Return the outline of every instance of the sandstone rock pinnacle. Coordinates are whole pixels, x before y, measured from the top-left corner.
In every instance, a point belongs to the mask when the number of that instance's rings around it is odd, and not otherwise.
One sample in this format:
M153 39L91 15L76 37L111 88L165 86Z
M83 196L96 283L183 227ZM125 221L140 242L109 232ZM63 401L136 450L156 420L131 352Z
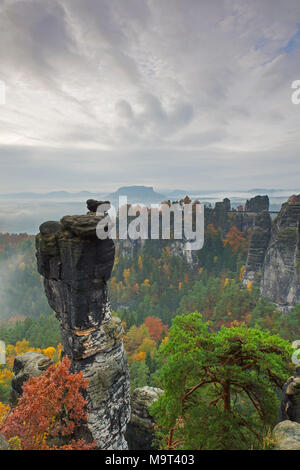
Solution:
M87 432L90 439L98 441L98 449L128 449L124 435L130 416L129 370L122 340L123 330L121 322L118 318L112 317L108 297L107 282L110 277L114 261L115 248L112 239L99 240L96 235L96 226L100 219L93 211L87 215L64 216L59 222L47 222L41 225L40 232L36 238L36 253L39 273L44 277L44 287L50 305L60 322L64 354L69 356L74 371L83 371L84 376L90 380L87 394L88 408ZM89 208L95 209L95 205L91 203Z

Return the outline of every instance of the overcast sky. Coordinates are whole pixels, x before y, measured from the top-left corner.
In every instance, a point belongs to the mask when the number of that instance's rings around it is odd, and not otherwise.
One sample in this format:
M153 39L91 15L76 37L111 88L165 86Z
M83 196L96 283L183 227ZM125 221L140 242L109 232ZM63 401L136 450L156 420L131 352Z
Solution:
M300 107L291 103L291 83L300 77L300 0L109 0L0 0L0 79L6 84L6 104L0 105L0 192L70 190L109 191L126 184L145 184L160 188L209 189L300 188Z

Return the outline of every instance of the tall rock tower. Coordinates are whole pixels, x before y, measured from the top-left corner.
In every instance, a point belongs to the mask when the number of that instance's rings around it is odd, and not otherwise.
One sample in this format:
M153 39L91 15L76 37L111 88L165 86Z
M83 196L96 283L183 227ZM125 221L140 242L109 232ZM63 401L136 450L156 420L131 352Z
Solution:
M44 278L45 291L50 305L60 322L63 350L70 359L73 371L82 371L85 377L89 379L89 386L87 394L88 408L88 420L86 432L91 439L97 441L99 449L119 450L128 449L124 435L130 416L129 372L127 360L122 341L123 329L119 319L111 316L107 287L107 282L110 277L114 261L115 250L113 241L109 239L101 240L96 237L96 226L101 218L96 216L97 200L87 205L92 211L85 215L63 217L60 222L46 222L40 226L40 232L36 238L38 271Z
M252 281L260 287L261 295L267 297L270 301L274 302L283 313L287 313L298 304L300 303L300 195L294 195L285 203L281 207L281 209L277 216L272 222L269 214L265 211L259 213L256 217L252 230L247 262L246 269L244 275L244 282Z

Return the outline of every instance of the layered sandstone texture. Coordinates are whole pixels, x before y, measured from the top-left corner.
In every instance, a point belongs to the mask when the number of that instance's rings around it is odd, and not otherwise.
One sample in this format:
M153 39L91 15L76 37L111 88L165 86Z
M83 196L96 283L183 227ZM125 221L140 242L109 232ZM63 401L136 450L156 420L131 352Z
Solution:
M118 318L112 317L109 303L107 285L113 267L115 250L113 241L109 239L101 240L96 236L96 226L101 219L91 209L97 210L97 201L89 201L88 207L90 211L87 215L71 216L64 216L60 222L47 222L41 225L40 232L36 238L38 269L44 280L45 291L50 305L60 322L63 350L69 357L74 371L83 371L84 376L90 380L87 394L88 408L88 417L87 430L90 439L98 441L98 449L119 450L128 449L124 435L130 415L129 369L122 341L123 331L121 322Z
M150 412L150 408L159 397L163 394L163 390L153 387L146 386L133 390L131 398L131 418L126 431L126 437L130 450L155 450L155 444L154 433L155 431L155 422Z
M13 369L14 375L12 380L10 398L10 402L12 406L16 405L18 400L23 392L22 387L25 382L31 377L38 377L43 374L52 363L52 360L43 354L33 351L28 352L17 356L14 361Z
M299 227L300 215L300 196L293 196L288 202L282 205L279 215L274 221L272 227L272 236L265 256L261 286L261 294L267 297L272 301L276 303L281 310L286 313L297 304L300 304L300 231Z
M261 212L256 216L254 226L252 230L249 250L247 264L244 276L244 282L250 281L255 283L260 286L261 294L274 302L283 313L287 313L296 305L300 303L300 230L299 226L300 218L300 195L296 196L292 196L287 202L283 204L279 213L275 220L271 224L270 214L266 211Z

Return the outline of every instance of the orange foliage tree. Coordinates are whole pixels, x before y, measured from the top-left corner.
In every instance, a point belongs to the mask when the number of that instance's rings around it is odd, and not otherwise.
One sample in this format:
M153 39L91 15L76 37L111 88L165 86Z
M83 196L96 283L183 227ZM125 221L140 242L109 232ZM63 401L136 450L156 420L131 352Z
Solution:
M151 338L155 340L157 344L157 342L162 339L162 335L164 331L164 336L167 336L168 332L168 328L165 324L164 326L160 318L153 316L149 316L145 319L144 323L148 330Z
M82 372L73 374L69 372L70 360L65 356L60 364L49 366L44 375L37 378L31 377L23 386L23 393L16 406L4 421L0 430L8 440L17 437L20 441L22 450L87 450L95 448L95 443L86 443L83 439L75 440L74 433L76 427L83 424L87 420L86 401L81 392L88 387L88 380L83 377Z
M233 226L232 226L229 231L226 235L224 241L223 239L224 246L228 243L231 247L233 252L235 252L241 247L243 251L247 251L248 246L247 245L247 240L246 240L244 235L237 227Z

